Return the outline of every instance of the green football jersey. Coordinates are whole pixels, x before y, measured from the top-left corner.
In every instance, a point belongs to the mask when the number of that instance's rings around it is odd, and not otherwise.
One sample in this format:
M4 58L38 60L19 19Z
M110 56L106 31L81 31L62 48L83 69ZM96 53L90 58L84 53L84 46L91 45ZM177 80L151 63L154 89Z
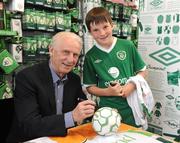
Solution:
M83 83L86 85L92 85L96 84L98 86L96 87L105 88L109 86L110 82L114 81L118 81L121 85L125 84L129 77L133 76L139 71L145 67L145 63L143 61L136 48L132 42L128 40L114 38L115 45L114 43L114 45L110 51L106 51L100 48L95 45L88 51L85 57L83 72ZM100 96L99 108L100 107L108 106L110 107L118 109L118 110L122 117L122 121L123 121L128 124L134 125L134 120L132 112L129 106L128 105L126 98L110 95L112 96ZM131 115L132 120L129 121L130 117Z

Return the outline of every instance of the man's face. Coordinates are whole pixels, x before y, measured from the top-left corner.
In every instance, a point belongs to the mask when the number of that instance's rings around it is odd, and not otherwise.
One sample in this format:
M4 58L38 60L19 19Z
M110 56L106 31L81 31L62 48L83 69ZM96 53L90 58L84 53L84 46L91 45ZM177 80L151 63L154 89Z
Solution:
M52 48L51 46L49 50L50 54L50 61L52 65L53 68L58 75L62 77L63 76L72 70L73 68L76 64L78 60L80 54L81 48L81 47L80 43L76 41L71 39L72 38L65 38L62 40L61 38L61 41L57 41L53 46Z
M100 22L102 23L94 24L96 23L91 23L90 26L90 33L93 37L96 42L103 47L110 47L113 41L112 35L113 25L108 22Z

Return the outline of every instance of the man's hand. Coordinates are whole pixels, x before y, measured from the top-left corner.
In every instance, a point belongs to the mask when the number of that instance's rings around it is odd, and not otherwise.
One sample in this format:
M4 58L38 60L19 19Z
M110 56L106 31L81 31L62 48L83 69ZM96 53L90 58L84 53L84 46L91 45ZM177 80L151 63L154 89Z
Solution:
M96 103L94 101L90 100L85 100L83 101L78 103L78 104L74 110L72 111L72 115L75 122L80 123L86 118L90 117L94 114Z

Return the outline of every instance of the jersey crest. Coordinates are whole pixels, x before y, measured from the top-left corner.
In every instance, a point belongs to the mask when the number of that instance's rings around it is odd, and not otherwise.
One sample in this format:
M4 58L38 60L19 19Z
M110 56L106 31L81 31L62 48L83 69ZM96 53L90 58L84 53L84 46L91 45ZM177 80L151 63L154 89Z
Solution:
M125 60L126 56L126 52L124 51L118 51L116 54L118 59L123 60Z

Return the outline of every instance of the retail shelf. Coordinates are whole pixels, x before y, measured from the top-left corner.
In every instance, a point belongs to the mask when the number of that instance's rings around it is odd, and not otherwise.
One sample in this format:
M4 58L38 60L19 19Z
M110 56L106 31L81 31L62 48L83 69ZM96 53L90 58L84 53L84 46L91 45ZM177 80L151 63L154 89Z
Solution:
M17 32L16 31L4 30L0 30L0 36L6 37L7 36L16 36L17 34Z

